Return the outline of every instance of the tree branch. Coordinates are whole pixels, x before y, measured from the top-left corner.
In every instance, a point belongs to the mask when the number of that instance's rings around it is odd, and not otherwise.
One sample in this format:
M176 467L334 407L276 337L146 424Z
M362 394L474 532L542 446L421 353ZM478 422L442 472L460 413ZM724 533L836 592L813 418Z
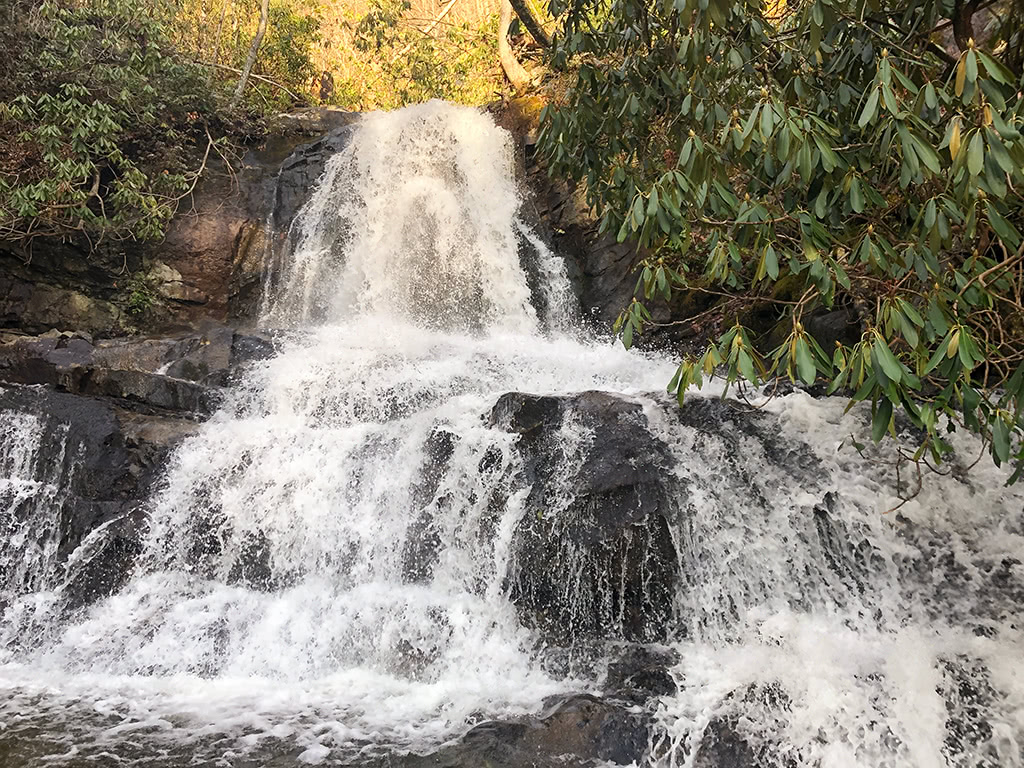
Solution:
M511 5L519 19L537 43L545 48L550 48L552 43L550 38L531 11L525 0L510 0Z

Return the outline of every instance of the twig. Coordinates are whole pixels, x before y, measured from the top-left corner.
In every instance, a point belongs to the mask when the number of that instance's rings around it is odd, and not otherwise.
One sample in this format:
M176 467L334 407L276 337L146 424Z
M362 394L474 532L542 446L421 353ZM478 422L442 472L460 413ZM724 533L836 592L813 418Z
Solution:
M256 80L269 84L283 91L295 99L300 102L308 102L309 99L301 96L292 91L285 86L267 77L254 73L250 73L249 77ZM196 63L214 67L237 74L241 74L241 70L230 66L218 63L207 63L196 60Z
M428 36L453 8L457 0L449 0L439 14L423 32ZM415 41L411 41L394 55L388 63L393 64L400 58L409 52L412 48Z

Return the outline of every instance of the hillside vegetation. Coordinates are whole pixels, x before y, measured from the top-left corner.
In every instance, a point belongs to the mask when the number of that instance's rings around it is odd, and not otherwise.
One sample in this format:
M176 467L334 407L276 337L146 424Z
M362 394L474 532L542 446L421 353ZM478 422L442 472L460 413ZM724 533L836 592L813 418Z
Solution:
M263 117L291 108L324 104L355 110L391 108L436 97L476 105L493 100L504 88L496 52L496 19L490 5L478 0L449 4L430 17L404 0L317 4L283 0L262 3L231 0L10 0L3 5L0 45L8 54L0 64L0 238L30 254L32 241L40 237L77 237L93 245L104 239L150 239L158 236L212 161L232 166L241 147L263 135Z

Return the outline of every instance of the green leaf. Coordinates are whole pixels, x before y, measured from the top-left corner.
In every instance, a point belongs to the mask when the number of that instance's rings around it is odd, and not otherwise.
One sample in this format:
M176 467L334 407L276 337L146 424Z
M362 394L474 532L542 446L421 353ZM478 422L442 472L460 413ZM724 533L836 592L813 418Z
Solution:
M986 136L989 152L1002 170L1006 173L1013 175L1018 170L1010 157L1009 153L996 133L990 128L985 128Z
M939 157L935 150L928 144L912 134L911 137L916 153L921 161L932 173L936 175L940 173L941 165Z
M973 136L969 144L968 150L967 161L968 170L972 176L977 176L981 171L983 167L984 155L984 150L982 137L980 131L976 131Z
M904 315L901 312L898 316L902 333L911 347L916 348L919 342L919 337L916 329L911 321Z
M976 82L978 74L978 66L977 57L974 50L969 50L966 57L965 68L965 72L966 80L971 83Z
M993 455L998 465L1008 460L1010 455L1010 447L1009 430L1005 422L997 415L992 424L993 451Z
M748 352L744 349L740 349L738 356L738 367L742 375L752 384L756 386L759 382L755 372L752 359Z
M677 368L667 387L667 391L670 393L675 393L678 387L683 368L683 364L680 364Z
M1012 84L1015 79L1011 72L1001 64L990 57L982 51L977 51L977 54L985 68L988 75L999 83L1006 85Z
M877 111L879 96L879 91L877 87L871 90L862 112L858 121L858 125L862 129L874 120Z
M879 334L877 335L873 345L873 349L882 368L887 378L895 383L899 383L903 377L903 368L890 349Z
M887 398L883 397L878 402L873 414L872 423L872 440L876 443L880 442L885 433L888 429L893 417L893 409L892 404Z
M765 252L765 268L768 275L770 276L772 280L777 280L779 273L779 267L776 253L774 249L771 245L768 245Z
M797 339L796 346L796 358L798 373L800 378L804 384L809 386L813 384L817 375L817 370L807 341L802 335Z
M657 187L653 187L648 201L647 212L647 216L650 217L655 216L659 208L659 196Z
M990 201L986 201L986 209L988 220L992 228L1001 239L1012 249L1016 249L1021 239L1020 233L1011 223L1002 216Z
M854 176L850 184L849 197L852 210L858 213L862 213L864 209L864 199L862 194L860 182L858 178Z
M902 298L897 299L897 303L903 313L918 327L924 327L924 320L914 307Z
M761 133L764 139L768 139L772 134L774 127L774 110L770 104L765 104L761 111L760 118L760 127Z

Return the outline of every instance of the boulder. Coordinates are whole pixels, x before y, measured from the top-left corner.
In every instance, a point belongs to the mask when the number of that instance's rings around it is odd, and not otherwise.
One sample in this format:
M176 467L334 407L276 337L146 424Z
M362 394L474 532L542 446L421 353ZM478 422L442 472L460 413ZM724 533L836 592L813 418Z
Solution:
M473 727L459 743L428 756L411 756L396 763L404 768L532 768L595 768L599 766L639 764L647 751L650 738L651 716L641 710L622 706L590 695L576 694L551 698L539 716L516 720L487 722Z
M143 507L173 445L197 429L193 421L125 410L108 401L39 387L0 384L0 423L8 432L8 444L0 448L0 466L10 483L0 484L0 529L17 530L31 541L19 544L18 553L32 552L35 545L43 548L54 531L58 532L52 557L31 576L33 580L56 587L63 608L69 611L115 591L124 581L141 546ZM55 490L18 497L18 484L29 481ZM19 584L0 579L0 602L20 594ZM0 536L0 562L4 562L9 535Z
M563 646L589 639L651 641L665 639L680 568L669 531L670 508L666 478L670 460L666 447L649 432L640 404L599 391L564 397L510 393L502 396L492 410L489 421L519 435L517 444L523 460L524 481L529 484L528 510L514 536L515 559L507 589L525 624L539 629L547 641Z
M668 647L647 645L633 645L625 647L609 665L603 687L606 695L614 699L640 704L645 704L655 697L674 695L678 687L669 669L679 662L679 654Z
M747 741L740 735L732 724L724 720L714 719L705 729L692 764L696 768L757 768L761 762Z
M66 327L82 328L101 335L110 335L118 332L124 318L122 310L112 302L98 295L85 285L75 289L24 278L17 275L3 272L2 253L0 253L0 327L14 327L30 332L42 332L53 327Z

